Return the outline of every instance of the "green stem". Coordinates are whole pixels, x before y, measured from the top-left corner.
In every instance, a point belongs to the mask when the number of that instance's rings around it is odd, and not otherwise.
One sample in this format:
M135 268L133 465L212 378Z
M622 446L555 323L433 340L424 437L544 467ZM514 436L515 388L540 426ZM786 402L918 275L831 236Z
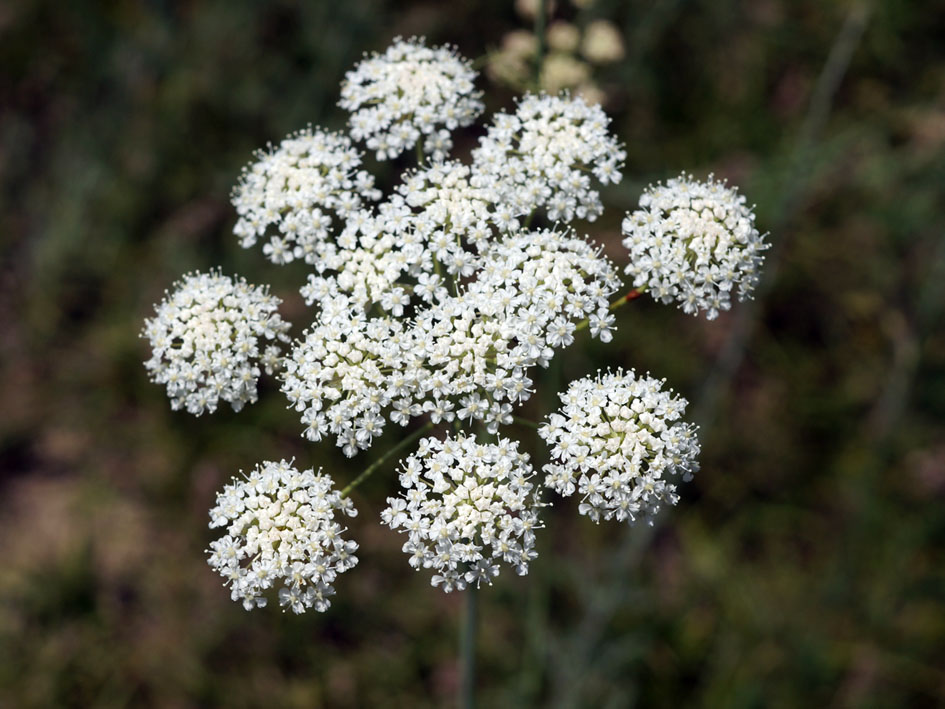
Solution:
M418 167L422 167L424 163L423 142L422 137L417 139L416 146L416 155Z
M513 423L523 426L531 428L537 430L540 426L539 422L535 422L525 418L516 416L513 416Z
M545 32L547 0L538 0L535 17L534 28L534 32L536 40L536 50L534 62L534 84L536 93L541 91L541 78L545 49Z
M635 288L610 304L609 309L612 311L622 306L628 302L637 298L640 297L646 288L638 289ZM581 331L589 326L589 319L585 319L575 327L575 332Z
M429 421L427 423L402 440L396 445L387 451L371 464L348 485L340 493L342 498L346 497L359 485L370 476L384 463L391 457L410 445L425 433L432 429L435 425Z
M461 645L460 649L461 667L460 706L464 709L473 709L475 705L475 672L477 621L478 612L477 603L478 588L470 583L465 592L465 611L461 635Z

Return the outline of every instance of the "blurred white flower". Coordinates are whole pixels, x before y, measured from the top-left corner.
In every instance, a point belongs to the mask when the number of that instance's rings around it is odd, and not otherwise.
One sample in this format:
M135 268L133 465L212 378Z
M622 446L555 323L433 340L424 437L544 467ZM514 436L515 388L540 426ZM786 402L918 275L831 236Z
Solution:
M551 23L547 30L547 39L549 48L557 52L572 53L578 48L581 36L580 29L572 23L560 20Z
M587 24L581 46L581 50L584 56L590 61L597 64L611 63L622 59L625 52L621 33L614 24L606 20L600 19Z

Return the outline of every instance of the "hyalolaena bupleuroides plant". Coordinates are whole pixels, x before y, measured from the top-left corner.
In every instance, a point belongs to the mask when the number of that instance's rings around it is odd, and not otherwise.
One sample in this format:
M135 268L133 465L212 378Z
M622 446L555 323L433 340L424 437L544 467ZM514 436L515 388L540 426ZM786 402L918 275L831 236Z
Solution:
M314 314L302 337L291 342L270 290L214 271L186 275L157 307L143 329L154 353L145 365L153 381L165 385L173 408L199 415L227 402L236 410L256 401L260 373L276 374L308 440L334 439L348 457L369 448L387 425L426 421L342 490L327 472L296 469L291 462L263 462L225 486L210 513L210 525L224 532L209 548L209 562L247 609L264 606L275 586L279 604L296 612L328 609L338 575L356 566L358 546L340 520L357 515L349 493L395 454L408 450L380 521L406 537L403 548L412 567L432 570L432 584L448 592L491 583L505 565L524 575L534 557L545 487L562 496L580 495L579 512L593 519L633 523L678 500L676 485L698 469L697 430L683 419L687 402L656 379L620 369L573 381L560 396L562 407L534 426L551 453L540 474L504 427L518 422L514 410L534 393L534 367L544 367L583 330L607 343L615 327L614 309L642 293L710 319L753 291L766 246L743 196L723 182L682 176L648 188L622 225L632 289L622 296L618 269L595 245L568 226L576 219L594 221L603 211L597 185L619 182L625 154L601 108L569 95L524 95L511 112L495 115L467 164L450 158L453 132L474 122L484 109L471 64L450 47L428 48L422 39L397 40L385 53L367 56L344 78L339 105L350 112L349 135L308 127L257 153L231 196L238 215L234 232L246 249L261 243L263 254L276 265L301 260L311 268L301 292ZM416 163L388 196L377 188L354 141L361 141L383 161L416 151Z

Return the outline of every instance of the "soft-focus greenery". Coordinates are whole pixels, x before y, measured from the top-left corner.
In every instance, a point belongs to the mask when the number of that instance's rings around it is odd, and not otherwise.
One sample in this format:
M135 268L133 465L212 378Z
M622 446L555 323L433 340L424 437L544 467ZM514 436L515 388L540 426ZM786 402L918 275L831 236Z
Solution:
M650 370L691 400L704 443L702 470L656 529L628 529L578 518L574 499L551 510L532 572L522 579L506 573L482 595L479 694L483 706L913 706L945 703L945 113L945 5L941 2L662 0L597 0L582 17L609 17L625 34L628 57L597 76L629 156L624 183L609 192L606 217L587 229L619 261L619 219L647 182L688 171L723 175L743 187L775 245L760 299L710 324L642 298L620 312L614 344L576 345L544 375L527 415L542 415L565 380L611 364ZM195 419L171 411L161 389L145 381L140 323L179 273L216 266L275 286L299 335L307 312L293 289L305 278L303 267L276 268L236 244L228 193L252 150L310 122L339 128L338 82L364 50L382 49L397 33L456 43L467 56L480 57L523 21L508 3L268 2L15 2L0 4L0 371L3 403L0 407L0 706L228 706L445 706L454 701L460 596L442 594L406 565L398 538L375 523L393 476L377 475L355 496L361 565L339 580L337 600L328 613L293 617L273 608L246 614L204 563L209 503L225 479L265 458L293 457L347 482L396 435L350 462L328 446L303 445L297 420L271 381L257 406ZM492 109L511 106L512 93L483 81ZM557 17L574 17L573 6L559 0ZM457 144L468 152L475 132Z

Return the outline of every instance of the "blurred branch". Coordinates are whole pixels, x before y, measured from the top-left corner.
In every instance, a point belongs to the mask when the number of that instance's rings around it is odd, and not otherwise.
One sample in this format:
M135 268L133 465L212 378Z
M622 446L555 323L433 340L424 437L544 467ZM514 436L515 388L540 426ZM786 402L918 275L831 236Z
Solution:
M919 295L914 317L910 318L908 314L898 311L890 313L887 326L893 350L893 361L885 386L870 414L868 428L873 440L884 441L902 416L920 361L921 343L928 330L938 322L945 303L945 240L939 237L938 246Z
M816 146L832 109L834 96L848 68L853 55L868 24L871 8L866 4L858 4L851 9L833 44L814 88L808 110L801 128L779 202L773 213L771 228L776 237L767 256L762 279L756 291L756 299L741 304L734 315L731 328L711 370L706 378L694 407L693 420L699 427L703 446L709 434L721 393L727 389L743 361L746 344L758 319L758 304L777 280L781 259L788 241L788 224L799 208L803 195L807 188Z

